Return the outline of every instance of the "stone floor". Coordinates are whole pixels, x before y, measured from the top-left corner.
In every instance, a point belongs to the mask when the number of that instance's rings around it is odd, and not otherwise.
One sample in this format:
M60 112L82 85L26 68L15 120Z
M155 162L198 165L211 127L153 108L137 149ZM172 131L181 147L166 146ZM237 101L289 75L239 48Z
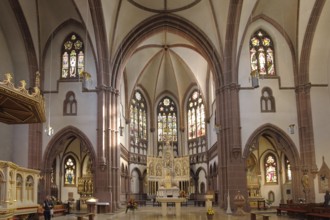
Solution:
M206 211L206 207L182 207L180 217L175 216L175 207L169 207L168 215L164 218L161 214L161 207L151 207L147 206L145 207L140 207L134 211L129 211L125 214L125 209L119 211L115 213L97 214L93 220L115 220L119 219L132 220L168 220L172 219L193 220L207 220ZM246 213L242 216L238 216L233 214L226 214L224 210L214 207L215 213L213 220L248 220L250 219L250 213ZM264 214L270 216L269 220L286 220L290 218L287 216L277 216L275 208L261 212L268 214ZM53 220L77 220L77 218L72 214L64 216L54 217ZM263 216L260 214L257 215L257 220L262 220ZM88 220L88 218L85 219Z

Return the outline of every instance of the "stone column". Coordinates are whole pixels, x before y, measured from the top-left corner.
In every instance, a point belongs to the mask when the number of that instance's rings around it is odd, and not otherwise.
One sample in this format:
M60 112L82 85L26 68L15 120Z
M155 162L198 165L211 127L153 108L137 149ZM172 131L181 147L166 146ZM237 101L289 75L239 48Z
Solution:
M311 83L306 83L308 84L303 84L296 87L297 107L298 112L300 148L302 166L300 172L302 177L304 177L305 181L308 181L308 190L306 184L296 187L302 189L300 192L301 197L305 198L307 203L315 202L314 177L318 170L315 160L315 152L314 139L312 117L311 104L310 93Z
M108 98L108 87L102 86L97 88L98 107L97 112L97 154L95 170L94 175L94 197L98 199L101 202L109 202L111 205L111 195L109 191L109 184L108 180L110 171L109 168L109 159L107 154L108 150L107 146L109 146L108 140L109 132L107 128L108 126L109 116L107 110L109 105ZM111 211L109 206L105 211Z
M247 198L247 183L245 167L245 161L242 157L241 134L240 120L238 96L239 86L236 84L232 83L220 88L217 92L217 120L217 124L221 126L221 127L218 133L218 142L219 168L219 173L218 177L220 189L219 190L220 195L219 198L219 203L220 207L225 208L227 199L225 196L228 191L228 189L231 196L231 204L233 200L233 195L235 195L239 190L243 196ZM234 207L233 203L230 207Z
M118 115L118 94L119 96L118 90L114 89L115 88L110 88L109 99L109 127L110 134L109 135L109 144L110 174L109 187L111 191L113 204L112 205L112 211L119 209L120 195L120 174L119 170L120 164L120 147L118 144L118 134L119 130Z

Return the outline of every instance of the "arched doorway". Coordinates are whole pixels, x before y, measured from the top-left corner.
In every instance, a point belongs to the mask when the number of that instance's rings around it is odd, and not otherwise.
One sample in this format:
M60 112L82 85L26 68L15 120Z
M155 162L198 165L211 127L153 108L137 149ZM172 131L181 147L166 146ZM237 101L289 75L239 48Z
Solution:
M300 192L300 178L301 178L299 154L295 145L288 135L282 130L271 124L265 124L257 129L250 137L246 144L243 157L246 158L247 182L247 186L249 199L249 203L252 208L257 206L257 200L263 199L267 200L270 192L272 195L273 205L278 205L289 200L295 200L302 196Z
M41 183L42 190L39 199L43 199L44 195L50 195L59 202L67 203L71 203L73 208L84 206L87 199L93 196L94 190L94 178L93 174L95 169L95 153L91 143L85 134L78 129L72 126L68 126L59 131L51 140L48 145L44 154L43 161L44 168L42 171L43 180Z

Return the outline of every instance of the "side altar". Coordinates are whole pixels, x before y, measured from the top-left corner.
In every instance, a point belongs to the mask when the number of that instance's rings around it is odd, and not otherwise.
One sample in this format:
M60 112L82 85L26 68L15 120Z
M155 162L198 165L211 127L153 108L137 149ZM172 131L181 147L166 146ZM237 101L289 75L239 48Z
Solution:
M189 165L189 156L174 158L172 146L170 144L168 140L163 149L162 157L147 157L148 176L148 180L149 192L152 194L156 194L156 201L161 203L162 209L162 215L166 216L168 211L167 206L168 203L175 203L175 212L176 216L181 216L181 203L186 202L186 198L180 196L180 190L185 191L188 187L190 178Z

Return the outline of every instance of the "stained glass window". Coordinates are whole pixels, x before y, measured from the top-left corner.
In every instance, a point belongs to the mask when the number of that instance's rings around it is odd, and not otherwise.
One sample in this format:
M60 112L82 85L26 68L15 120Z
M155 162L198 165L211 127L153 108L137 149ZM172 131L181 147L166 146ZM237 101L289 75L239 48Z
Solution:
M270 76L274 76L276 75L275 71L274 60L274 50L273 43L271 39L266 32L262 30L258 30L252 37L250 41L250 47L251 71L252 75Z
M285 155L285 167L286 177L286 181L289 182L292 180L291 165L289 160Z
M161 155L164 144L168 141L173 147L173 152L174 156L178 156L177 137L177 110L176 106L174 102L171 98L167 97L165 97L158 103L157 110L157 129L158 139L158 155Z
M269 153L265 156L264 163L265 175L265 179L266 183L276 183L278 182L277 173L277 163L275 155L271 153Z
M141 93L140 91L136 90L130 104L130 142L131 152L134 153L145 155L147 154L147 121L148 123L147 116L147 108L145 99Z
M192 94L188 101L188 108L187 106L188 112L188 120L187 118L188 124L188 140L194 139L203 136L205 136L205 109L202 97L200 92L196 90Z
M64 183L66 186L75 185L76 175L76 163L75 159L71 156L69 156L65 159L64 166Z
M188 136L188 151L189 155L199 155L189 158L191 159L191 163L204 162L205 156L201 153L205 153L207 149L206 146L206 138L205 115L205 107L201 92L197 90L194 90L188 99L187 104L186 110L187 114L187 122L188 130L187 128Z
M85 67L84 61L85 57L84 52L84 46L83 42L80 37L76 34L72 33L65 39L63 44L61 54L62 54L62 58L61 79L74 79L79 78L79 74L83 71L84 71L84 65Z

